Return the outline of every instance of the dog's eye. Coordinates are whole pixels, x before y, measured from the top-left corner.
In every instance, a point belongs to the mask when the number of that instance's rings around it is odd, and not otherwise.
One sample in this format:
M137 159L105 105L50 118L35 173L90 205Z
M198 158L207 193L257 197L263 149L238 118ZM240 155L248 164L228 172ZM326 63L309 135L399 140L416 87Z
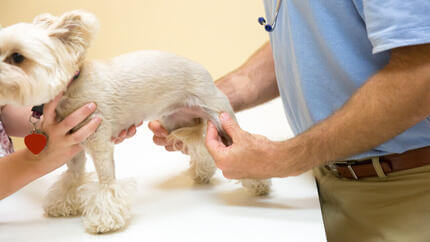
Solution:
M15 64L19 64L23 62L25 58L24 56L20 54L15 52L15 53L12 54L11 57L13 61Z

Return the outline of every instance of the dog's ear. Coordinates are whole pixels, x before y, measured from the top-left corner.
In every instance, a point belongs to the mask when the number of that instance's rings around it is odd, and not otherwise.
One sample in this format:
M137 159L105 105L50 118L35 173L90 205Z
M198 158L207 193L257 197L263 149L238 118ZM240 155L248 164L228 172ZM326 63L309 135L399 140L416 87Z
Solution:
M60 40L66 47L71 55L75 55L78 59L82 58L86 50L89 46L98 29L99 25L98 21L94 14L81 10L76 10L67 12L62 15L51 24L48 29L50 37L56 38Z
M33 24L40 27L45 28L47 28L53 24L58 18L48 13L44 13L46 14L41 14L35 17L33 21Z

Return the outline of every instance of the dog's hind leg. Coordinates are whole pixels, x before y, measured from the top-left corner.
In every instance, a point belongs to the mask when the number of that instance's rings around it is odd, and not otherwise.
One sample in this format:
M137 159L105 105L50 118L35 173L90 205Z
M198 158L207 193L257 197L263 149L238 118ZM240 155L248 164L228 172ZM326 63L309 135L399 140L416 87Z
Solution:
M189 107L184 106L173 111L168 115L164 117L160 120L162 124L170 133L168 138L172 140L181 140L187 148L190 156L190 168L189 172L191 176L196 183L207 183L214 173L216 169L214 161L207 149L205 145L205 137L207 125L207 119L214 123L223 142L227 145L230 145L234 142L223 128L219 118L220 110L227 112L235 119L235 116L230 105L226 99L214 98L206 100L206 104L202 104ZM254 195L267 195L270 191L271 184L270 180L265 180L243 179L241 182L243 186Z
M197 183L202 184L208 183L210 179L213 175L216 170L216 167L212 158L206 148L204 144L204 136L206 128L206 122L201 122L193 126L180 128L171 132L168 138L174 140L178 139L181 140L186 147L190 156L190 163L189 174L193 180Z
M222 140L225 145L229 146L235 142L231 138L223 128L220 119L219 120L220 111L215 111L217 110L221 110L228 113L236 121L237 121L234 113L227 99L228 98L219 98L225 95L219 93L218 97L209 99L206 100L207 105L202 107L202 111L206 114L204 116L209 120L215 125ZM270 192L271 184L271 179L241 179L242 186L248 190L251 193L258 196L266 195ZM215 110L209 107L216 107L216 110Z
M77 191L78 187L87 182L88 178L87 174L85 174L85 163L86 159L84 150L76 155L73 159L67 162L68 170L62 174L61 178L51 187L47 195L44 199L43 207L46 214L50 216L70 216L79 215L81 212L81 207L80 202Z
M113 144L110 140L110 132L107 131L108 128L102 124L99 127L95 135L90 137L86 142L86 147L93 160L97 173L99 182L94 182L85 184L79 188L80 196L83 209L83 219L84 225L87 231L93 233L103 233L117 230L122 228L126 225L127 221L130 216L129 209L129 194L135 185L132 181L120 182L115 179L115 175L113 153L114 149Z

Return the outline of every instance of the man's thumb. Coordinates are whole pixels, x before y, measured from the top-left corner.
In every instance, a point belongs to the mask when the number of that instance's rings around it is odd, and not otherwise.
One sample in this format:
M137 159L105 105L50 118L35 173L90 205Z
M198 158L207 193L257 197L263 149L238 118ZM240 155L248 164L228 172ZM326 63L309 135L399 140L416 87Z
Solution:
M212 122L208 121L206 137L205 142L205 144L209 152L212 156L212 157L216 158L219 152L223 150L225 147L226 146L222 143L221 139L218 134L217 130L215 126Z
M220 118L221 124L223 128L227 133L233 140L237 137L238 134L241 130L239 126L236 121L232 119L230 115L227 113L223 112L220 116Z

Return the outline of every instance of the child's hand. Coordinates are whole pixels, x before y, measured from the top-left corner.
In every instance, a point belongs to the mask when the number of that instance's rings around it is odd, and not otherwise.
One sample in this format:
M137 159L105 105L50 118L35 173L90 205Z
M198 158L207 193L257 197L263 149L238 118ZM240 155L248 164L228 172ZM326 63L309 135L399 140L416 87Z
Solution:
M111 137L111 141L117 144L121 143L124 139L133 137L136 133L136 128L142 125L143 123L143 121L139 123L136 125L134 125L130 126L126 131L125 129L121 131L117 137Z
M68 132L87 118L91 114L95 111L96 107L95 103L90 103L83 106L72 113L60 122L56 122L56 115L55 110L63 94L60 94L53 100L44 106L44 113L40 129L48 135L48 143L46 148L38 157L41 163L43 163L42 170L43 168L45 174L61 166L65 163L70 160L79 152L84 148L79 144L86 140L90 135L94 133L101 122L101 117L94 117L86 124L78 130L71 134Z

